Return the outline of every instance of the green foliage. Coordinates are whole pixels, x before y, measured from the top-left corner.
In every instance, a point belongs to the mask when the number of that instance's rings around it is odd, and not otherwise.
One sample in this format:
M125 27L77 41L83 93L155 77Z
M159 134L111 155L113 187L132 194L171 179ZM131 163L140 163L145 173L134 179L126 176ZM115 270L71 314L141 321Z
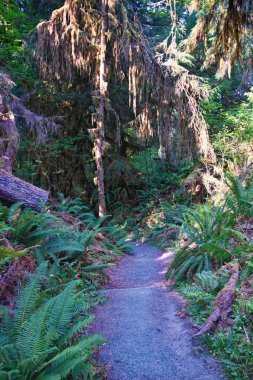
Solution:
M24 209L20 213L17 219L12 224L17 242L24 244L30 248L35 247L35 254L39 257L45 259L47 258L53 261L58 266L65 262L74 263L90 244L91 244L98 232L103 231L100 227L102 220L90 221L82 232L78 230L78 225L71 229L70 226L54 214L48 213L39 214L32 210L28 209Z
M202 271L201 273L197 273L195 276L195 279L196 283L200 285L202 289L213 292L219 288L219 279L214 274L212 271Z
M71 281L62 292L55 296L41 301L40 293L42 285L45 279L39 269L36 274L31 276L29 282L22 288L17 300L17 305L12 318L8 308L1 308L1 329L0 340L1 344L0 353L0 379L53 379L64 379L70 376L74 379L82 378L87 379L92 378L94 372L91 360L92 351L104 340L99 336L83 337L83 331L92 320L89 316L78 321L77 317L80 313L77 308L77 304L80 300L81 293L78 291L79 281Z
M228 280L229 280L229 274L228 270L222 268L215 272L213 271L202 271L201 273L197 273L194 277L194 282L201 287L203 291L211 292L215 294L223 288Z
M210 314L212 310L212 306L215 299L215 294L205 289L200 285L195 283L191 284L182 282L177 282L176 289L186 298L189 303L189 314L194 317L194 321L198 324L204 323Z
M253 307L251 299L247 300L239 298L233 306L232 317L234 322L231 328L227 331L220 330L214 335L208 335L204 337L211 351L221 359L229 378L237 380L247 380L251 379L253 374L252 369L253 368L252 353L253 324L252 313ZM229 277L227 273L209 271L195 276L192 284L182 282L177 285L177 288L184 296L188 300L189 312L195 322L199 324L204 324L211 313L215 296L219 290L219 286L214 289L210 289L218 281L222 287ZM244 334L246 330L247 335Z
M94 285L92 281L100 278L101 275L105 277L107 276L104 270L112 260L112 256L121 254L131 248L126 241L126 233L123 227L117 226L108 222L106 224L106 218L97 219L92 213L86 213L87 208L79 199L75 200L68 200L61 197L61 203L57 208L62 211L38 213L35 211L27 208L21 209L21 203L18 203L6 210L4 219L6 224L11 230L8 237L11 241L13 245L21 245L27 248L22 251L11 251L5 247L1 248L0 257L16 257L21 256L28 252L33 256L38 264L44 263L46 259L49 264L49 270L54 279L59 278L64 282L68 282L74 277L79 276L87 286ZM67 217L71 217L70 224L64 221L61 217L61 212ZM54 284L54 287L57 283L58 279Z
M229 175L228 178L228 183L230 187L231 193L232 194L229 194L227 198L227 202L231 210L232 210L236 213L235 214L247 217L249 217L253 216L253 184L248 185L243 185L239 178L231 175Z
M141 177L144 184L144 190L141 189L141 193L150 192L152 198L154 193L156 193L158 197L159 195L158 191L164 192L179 187L187 176L194 168L194 163L190 163L182 165L177 172L173 171L166 161L161 161L158 155L158 146L154 145L153 147L140 152L132 157L131 161L133 165L138 171Z
M23 251L18 251L8 247L2 246L0 246L0 259L7 258L14 258L24 256L26 253ZM1 243L1 239L0 241Z
M65 212L69 214L79 218L80 220L87 219L87 212L89 211L89 207L85 205L84 204L80 198L70 199L68 198L66 199L63 194L60 194L59 199L60 203L57 209L58 209L59 212Z
M109 266L105 252L109 252L111 256L115 254L120 254L129 247L126 243L124 228L108 224L102 227L107 218L98 219L91 213L87 213L87 208L79 199L73 200L68 200L61 196L61 202L55 213L48 211L40 214L23 206L21 202L14 205L9 208L1 207L1 217L4 223L9 227L8 236L13 244L21 244L27 247L25 251L29 251L40 265L35 274L30 274L28 282L24 284L28 274L22 278L23 285L19 286L20 290L17 299L12 301L17 305L13 311L6 307L0 309L0 325L1 329L0 340L0 379L63 379L67 378L78 379L93 379L97 371L92 363L92 352L104 341L101 337L96 335L89 337L84 334L85 328L92 322L93 318L89 313L90 307L102 301L96 291L99 279L108 275L103 271ZM4 247L0 247L1 268L6 275L3 279L7 285L12 279L8 277L8 264L4 260L23 255L23 251L17 251ZM60 218L61 213L70 217L70 224ZM94 263L91 259L95 256ZM72 280L78 277L78 281Z
M106 188L106 199L109 210L112 210L115 215L123 215L129 213L133 201L136 195L136 188L140 188L142 184L141 183L138 173L128 160L124 158L117 158L112 161L106 168L105 178Z
M253 136L252 132L253 128L252 123L253 96L251 91L245 94L246 99L242 102L240 102L233 96L236 91L236 88L230 88L230 97L221 91L217 93L217 97L212 97L209 103L203 107L206 119L210 125L211 129L213 144L219 159L225 168L232 169L237 168L244 169L248 169L252 162L252 150ZM222 101L221 93L226 99Z
M24 2L12 0L7 1L9 2L0 2L0 61L5 68L12 74L14 80L17 84L21 84L25 87L31 85L31 82L34 82L36 78L35 69L31 66L32 56L31 50L25 42L24 39L31 30L34 24L29 18L24 9Z
M246 319L241 320L237 324L229 333L222 331L218 332L216 337L208 337L207 342L210 348L210 350L220 357L222 362L229 377L229 378L237 380L250 380L253 374L252 370L253 366L252 357L252 344L245 337L245 333L244 329L250 322Z
M193 273L211 270L214 264L220 265L225 261L231 259L231 253L229 249L229 243L232 236L246 239L239 232L234 230L235 220L233 213L227 208L226 203L221 206L213 206L209 204L200 205L187 211L184 215L182 219L178 218L178 222L182 223L180 230L180 237L186 235L189 240L184 246L178 248L170 268L169 276L177 280L185 276L191 276Z

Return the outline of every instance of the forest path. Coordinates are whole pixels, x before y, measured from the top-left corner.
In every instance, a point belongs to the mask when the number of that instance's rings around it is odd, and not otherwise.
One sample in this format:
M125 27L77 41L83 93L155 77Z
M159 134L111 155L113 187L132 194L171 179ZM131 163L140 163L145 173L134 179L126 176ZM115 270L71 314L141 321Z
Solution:
M166 268L170 254L164 254L158 249L148 244L133 243L133 250L131 255L125 255L110 272L110 288L103 291L104 295L110 299L105 304L95 309L96 318L91 330L99 333L106 338L107 342L100 350L99 362L108 367L108 380L217 380L223 379L222 372L218 363L212 358L198 351L199 347L194 346L192 339L192 330L188 322L177 315L180 303L180 297L174 292L165 287L164 280Z

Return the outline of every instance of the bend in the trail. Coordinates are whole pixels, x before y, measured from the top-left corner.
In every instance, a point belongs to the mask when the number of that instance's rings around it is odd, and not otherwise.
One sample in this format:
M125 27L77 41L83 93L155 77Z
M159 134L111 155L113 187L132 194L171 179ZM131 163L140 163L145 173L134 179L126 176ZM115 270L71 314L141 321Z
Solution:
M108 380L219 380L223 378L219 363L211 357L197 351L197 347L193 344L192 335L192 330L189 323L178 316L179 298L175 292L171 292L164 284L165 271L171 253L164 254L152 245L133 243L133 255L126 255L110 273L110 288L104 291L105 295L109 298L108 302L96 309L96 318L91 330L99 333L107 339L107 343L100 350L100 363L108 367Z

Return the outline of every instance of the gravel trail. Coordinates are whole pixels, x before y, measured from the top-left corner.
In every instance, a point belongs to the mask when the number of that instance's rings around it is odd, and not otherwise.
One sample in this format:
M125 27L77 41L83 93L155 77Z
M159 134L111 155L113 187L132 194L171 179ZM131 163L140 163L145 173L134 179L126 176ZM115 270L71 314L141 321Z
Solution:
M103 291L108 300L104 305L97 307L95 311L96 317L95 322L91 328L91 332L98 332L108 340L100 349L99 358L100 363L108 368L108 380L219 380L224 379L219 363L211 357L203 353L198 341L194 343L192 337L193 332L187 319L180 318L177 314L180 308L181 299L176 293L166 288L164 283L165 269L170 258L170 254L164 254L156 248L148 244L133 243L133 251L131 255L126 255L110 272L110 288Z

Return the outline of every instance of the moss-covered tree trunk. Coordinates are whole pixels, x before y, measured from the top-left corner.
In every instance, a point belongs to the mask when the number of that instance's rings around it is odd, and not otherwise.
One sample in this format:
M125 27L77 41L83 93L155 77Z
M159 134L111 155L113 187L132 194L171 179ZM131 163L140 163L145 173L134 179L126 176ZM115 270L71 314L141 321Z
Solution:
M102 19L100 43L100 55L99 78L99 97L100 95L99 105L96 117L97 117L97 130L96 137L94 141L95 145L94 150L95 154L95 158L97 169L98 198L99 212L99 216L102 217L106 214L106 204L105 199L104 178L103 155L104 147L105 113L105 100L107 88L107 83L105 78L106 62L106 35L107 27L106 12L107 4L108 0L102 0L101 9L102 15Z

